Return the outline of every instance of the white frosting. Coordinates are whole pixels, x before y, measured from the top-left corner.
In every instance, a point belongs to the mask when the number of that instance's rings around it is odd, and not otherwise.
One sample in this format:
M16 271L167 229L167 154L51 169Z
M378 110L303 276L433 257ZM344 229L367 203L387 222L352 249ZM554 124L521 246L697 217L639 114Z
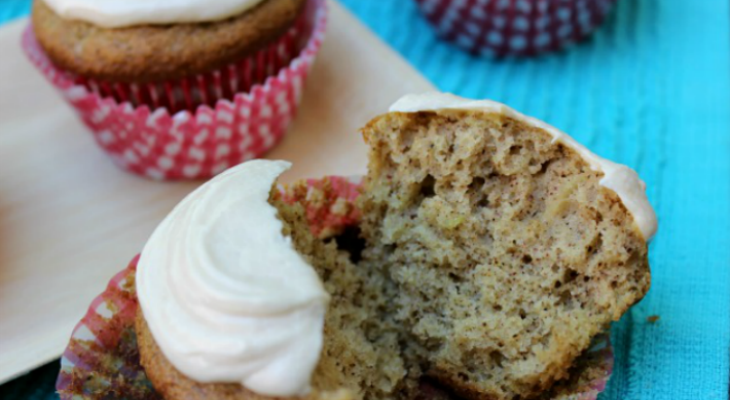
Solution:
M323 338L323 324L329 297L315 271L294 249L290 239L282 234L282 222L276 217L277 211L268 201L270 190L277 177L291 166L289 162L257 160L232 168L203 185L184 199L157 228L145 246L137 269L137 293L144 317L156 342L168 360L183 374L198 382L234 382L262 395L284 397L305 395L309 392L311 375L319 359Z
M592 170L602 172L605 176L599 181L601 185L615 192L632 215L645 240L649 241L655 234L658 226L656 215L646 196L646 184L641 180L636 172L627 166L615 163L600 157L590 151L567 134L541 121L524 115L503 104L487 100L471 100L444 93L432 92L419 95L406 95L391 106L390 112L406 112L435 111L447 109L477 110L503 114L541 129L553 136L552 143L561 143L574 150L591 166Z
M65 19L81 20L101 27L112 28L124 27L147 24L173 24L217 21L237 15L259 4L262 0L215 0L211 1L201 0L43 0L56 14Z

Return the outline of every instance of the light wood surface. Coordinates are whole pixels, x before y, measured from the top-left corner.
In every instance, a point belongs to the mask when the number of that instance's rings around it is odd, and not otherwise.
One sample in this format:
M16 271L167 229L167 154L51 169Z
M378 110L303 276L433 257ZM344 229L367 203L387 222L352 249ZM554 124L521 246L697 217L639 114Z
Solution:
M177 202L200 183L159 183L130 175L116 168L94 143L92 138L59 96L26 59L19 46L20 34L28 21L20 20L0 28L0 205L0 383L60 356L72 330L85 312L92 299L102 291L113 274L121 270L140 249L156 225ZM404 93L432 90L429 83L338 4L331 3L328 36L306 87L302 108L286 139L267 157L294 161L294 168L282 179L288 181L303 177L315 177L327 174L348 175L362 173L365 168L365 148L357 129L374 116L387 110L388 105Z

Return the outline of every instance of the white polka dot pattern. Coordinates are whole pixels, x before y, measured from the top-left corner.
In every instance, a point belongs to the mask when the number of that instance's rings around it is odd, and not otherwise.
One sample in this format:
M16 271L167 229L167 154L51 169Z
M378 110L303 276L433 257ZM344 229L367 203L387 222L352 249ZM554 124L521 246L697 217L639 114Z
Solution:
M157 180L192 179L205 179L252 158L259 157L269 150L282 138L294 116L300 100L304 82L322 42L325 32L327 13L326 0L310 0L308 4L306 25L313 32L301 53L275 75L267 77L262 84L255 84L247 92L234 94L231 100L219 99L214 106L200 105L195 112L184 110L174 113L165 108L150 109L147 105L137 106L105 96L78 82L52 64L37 42L30 25L22 36L23 48L33 63L64 96L94 135L98 143L121 168ZM222 90L223 82L217 78L215 87Z
M421 10L435 28L439 36L454 43L472 53L498 57L505 56L529 56L548 51L558 50L587 36L600 24L617 0L415 0Z

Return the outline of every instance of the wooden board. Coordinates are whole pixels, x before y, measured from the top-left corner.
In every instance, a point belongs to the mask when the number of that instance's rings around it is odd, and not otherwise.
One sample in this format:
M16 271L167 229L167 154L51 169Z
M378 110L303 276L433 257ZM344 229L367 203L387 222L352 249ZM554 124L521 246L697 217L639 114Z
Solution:
M0 210L0 383L58 357L66 345L72 329L85 312L91 301L140 249L156 225L177 202L200 183L159 183L130 175L114 167L59 96L31 65L20 51L19 36L28 21L20 20L0 28ZM288 136L268 157L294 161L294 168L282 179L286 181L329 174L352 175L365 170L365 149L357 129L372 117L387 110L388 105L405 93L432 90L429 83L338 4L332 2L328 36L307 85L300 112Z

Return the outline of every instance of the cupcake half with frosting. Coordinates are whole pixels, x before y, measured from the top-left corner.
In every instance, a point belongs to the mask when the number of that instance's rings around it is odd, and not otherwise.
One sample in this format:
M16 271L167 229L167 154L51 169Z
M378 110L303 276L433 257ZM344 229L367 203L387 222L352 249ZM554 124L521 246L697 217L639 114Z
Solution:
M167 399L249 399L282 398L335 399L593 399L603 390L613 365L605 329L649 291L648 242L657 229L656 217L644 193L646 187L633 170L600 158L558 130L494 102L465 100L442 93L403 97L389 112L372 120L362 130L370 148L368 174L360 180L328 178L277 188L274 181L290 164L280 161L252 161L223 173L184 199L156 230L127 276L137 276L131 297L139 301L118 325L135 326L137 367L151 384L140 391ZM61 390L68 389L69 376L85 377L73 368L62 371ZM103 381L115 381L106 370Z
M33 7L32 24L24 34L23 45L31 60L64 95L95 134L97 140L118 164L134 172L157 179L196 178L209 177L245 160L262 155L282 137L297 108L304 80L324 36L326 7L323 0L231 0L210 2L194 0L154 2L107 0L36 0Z

